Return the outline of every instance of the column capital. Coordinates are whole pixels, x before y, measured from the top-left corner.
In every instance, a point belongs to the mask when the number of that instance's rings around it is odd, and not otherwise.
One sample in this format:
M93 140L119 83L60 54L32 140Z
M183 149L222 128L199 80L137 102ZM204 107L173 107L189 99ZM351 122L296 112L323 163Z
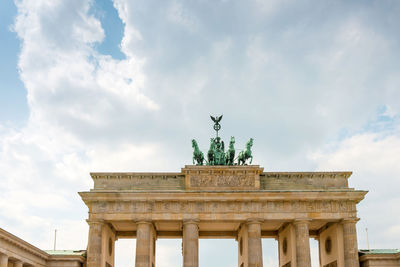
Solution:
M198 225L200 221L199 219L183 219L182 221L183 225L188 224L193 224Z
M5 254L1 253L0 254L0 259L3 258L9 258L9 256Z
M308 224L306 225L311 224L309 223L313 220L309 218L297 218L298 219L294 219L292 222L292 224L296 225L299 224Z
M14 262L14 266L17 267L22 267L23 266L23 262L21 260L17 260Z
M353 218L344 218L340 220L340 222L341 224L352 223L356 224L360 219L360 218L355 217Z
M138 220L134 222L138 225L141 224L148 224L153 225L153 221L148 219L143 219L145 220Z
M6 267L8 266L8 262L9 256L5 254L0 254L0 267Z
M101 219L96 220L88 219L85 221L90 225L99 224L104 225L105 223L105 221Z
M251 219L247 219L245 223L246 225L255 224L260 224L264 222L264 219L258 218L249 218Z

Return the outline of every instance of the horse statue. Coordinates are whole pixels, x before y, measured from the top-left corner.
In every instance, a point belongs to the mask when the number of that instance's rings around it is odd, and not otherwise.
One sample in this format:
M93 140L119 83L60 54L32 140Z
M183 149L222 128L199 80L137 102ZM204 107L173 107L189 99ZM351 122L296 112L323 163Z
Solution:
M194 165L196 160L196 165L203 165L204 157L203 153L200 151L197 143L195 139L193 139L192 142L192 147L194 148L193 157L193 163Z
M227 152L226 150L225 159L225 165L234 165L235 150L234 147L235 142L235 138L232 136L230 140L229 146Z
M214 138L210 138L210 147L207 154L208 161L208 165L214 165L215 159L215 142Z
M249 164L253 163L252 162L253 157L252 155L251 148L253 144L253 138L249 138L251 139L246 143L246 150L240 152L238 156L238 165L247 165L246 162L249 158L251 159Z

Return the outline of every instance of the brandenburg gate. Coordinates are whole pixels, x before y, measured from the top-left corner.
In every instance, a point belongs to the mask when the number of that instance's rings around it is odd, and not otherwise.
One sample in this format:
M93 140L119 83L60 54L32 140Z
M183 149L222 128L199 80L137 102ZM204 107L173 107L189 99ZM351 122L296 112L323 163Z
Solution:
M199 238L231 238L236 240L238 249L238 267L263 267L262 250L262 238L275 238L278 242L279 267L311 267L309 238L316 238L319 242L319 252L320 266L335 267L355 267L359 265L356 229L357 217L356 204L362 200L367 192L348 187L348 182L351 172L264 172L263 168L257 165L245 165L247 159L236 164L218 164L218 135L213 141L214 155L208 155L207 165L203 165L203 159L196 152L197 143L193 140L195 165L186 166L176 173L90 173L95 185L90 191L79 193L89 210L89 235L87 251L87 267L105 267L114 266L114 243L119 238L136 238L136 267L156 267L155 259L156 241L162 238L182 238L183 267L199 267ZM225 162L229 156L227 152Z

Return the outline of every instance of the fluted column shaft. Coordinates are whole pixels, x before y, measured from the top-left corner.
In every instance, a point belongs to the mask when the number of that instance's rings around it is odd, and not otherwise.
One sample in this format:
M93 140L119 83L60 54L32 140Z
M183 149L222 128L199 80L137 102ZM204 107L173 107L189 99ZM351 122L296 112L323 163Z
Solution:
M92 221L88 220L89 228L89 233L87 251L87 267L96 267L101 266L102 256L102 235L104 222L102 221Z
M198 240L199 236L198 225L198 221L194 220L183 221L183 267L198 267L199 263L198 254Z
M295 220L293 224L295 229L296 241L296 259L297 267L310 267L311 265L310 247L309 240L309 220Z
M8 267L8 256L3 254L0 254L0 267Z
M138 222L137 224L136 243L136 250L135 267L152 267L151 264L151 246L152 238L151 240L152 230L152 223L147 221L142 221L144 222Z
M23 267L23 262L21 261L18 261L14 262L14 267Z
M248 267L262 267L263 265L262 251L261 234L261 221L256 220L252 220L247 222L248 236Z
M343 231L344 253L344 257L345 267L359 267L358 248L357 241L356 224L358 220L358 219L354 218L356 219L346 219L341 222L343 227Z

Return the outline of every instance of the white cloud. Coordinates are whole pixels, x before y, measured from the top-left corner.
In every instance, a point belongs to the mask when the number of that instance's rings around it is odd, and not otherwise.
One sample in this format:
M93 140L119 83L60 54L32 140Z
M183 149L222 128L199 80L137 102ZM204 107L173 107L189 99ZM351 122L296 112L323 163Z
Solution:
M14 29L21 40L22 45L19 63L21 78L27 90L30 113L29 121L25 127L17 130L2 128L0 146L0 169L6 183L1 183L0 210L0 221L3 227L37 245L47 247L54 228L58 228L60 234L65 233L64 240L60 238L60 248L85 248L86 236L80 233L87 231L85 224L86 209L76 192L80 190L87 190L92 186L89 172L102 167L128 169L140 165L143 159L139 154L156 158L154 150L158 147L152 143L136 145L121 143L96 146L82 138L82 130L86 128L96 132L96 129L119 128L113 122L118 121L115 114L129 118L132 113L151 112L158 109L158 105L144 93L145 76L141 70L144 62L131 56L124 60L117 60L99 54L93 47L93 43L103 41L104 32L98 19L90 14L91 1L36 1L25 0L16 2L18 10Z
M61 126L70 131L79 123L83 127L107 127L115 121L113 117L109 117L111 113L123 114L147 112L158 109L158 105L146 95L144 90L145 76L141 70L144 60L130 55L124 60L115 60L110 57L98 54L93 48L93 43L103 41L104 33L99 20L89 13L91 1L54 1L44 2L40 5L26 0L17 3L19 13L16 20L15 29L22 41L22 49L19 61L19 66L22 79L28 92L28 99L31 112L31 120L38 120L38 124L44 121Z
M133 266L135 265L136 247L136 240L134 239L119 239L115 244L115 266L124 267Z
M254 6L256 10L256 11L260 13L259 15L263 17L275 15L275 13L279 11L279 9L288 4L288 1L286 0L281 1L277 0L266 1L260 0L255 0L250 2L254 2Z
M169 267L182 266L182 241L180 240L174 240L169 239L167 240L158 240L157 242L156 257L156 265L162 267Z
M181 26L190 32L193 32L197 30L198 24L196 21L196 18L185 9L180 2L176 1L172 1L172 2L169 6L167 13L168 20Z

